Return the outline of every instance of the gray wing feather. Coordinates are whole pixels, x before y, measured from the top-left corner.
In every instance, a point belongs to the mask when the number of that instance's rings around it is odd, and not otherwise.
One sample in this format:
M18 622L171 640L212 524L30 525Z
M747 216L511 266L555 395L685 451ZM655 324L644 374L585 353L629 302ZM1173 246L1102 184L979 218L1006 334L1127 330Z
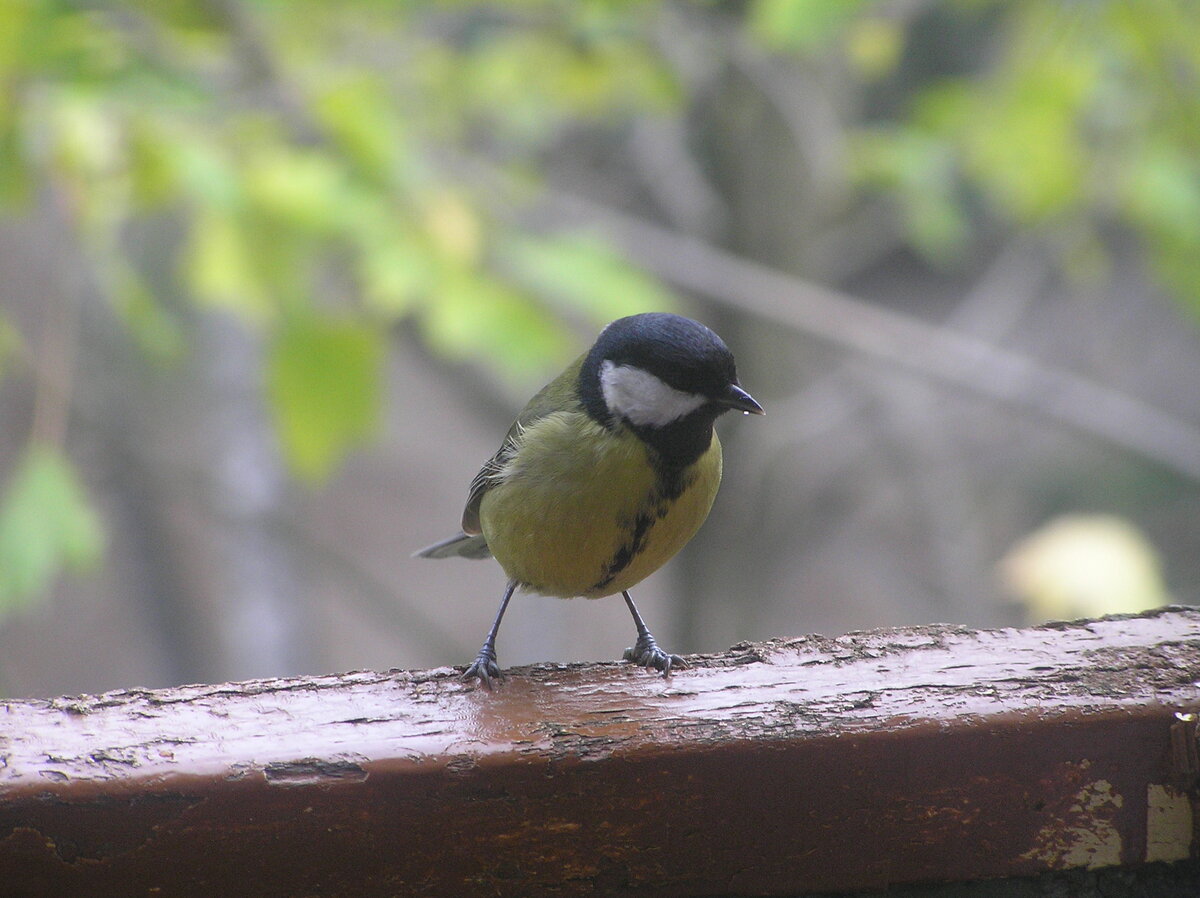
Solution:
M485 538L481 535L470 535L461 532L457 534L414 553L414 557L421 557L438 559L452 557L462 557L472 559L480 559L490 557L491 553Z
M500 448L482 467L470 484L468 500L463 513L461 525L465 534L478 534L482 532L479 514L481 501L485 493L498 482L507 463L517 450L517 442L524 427L519 420L510 429Z

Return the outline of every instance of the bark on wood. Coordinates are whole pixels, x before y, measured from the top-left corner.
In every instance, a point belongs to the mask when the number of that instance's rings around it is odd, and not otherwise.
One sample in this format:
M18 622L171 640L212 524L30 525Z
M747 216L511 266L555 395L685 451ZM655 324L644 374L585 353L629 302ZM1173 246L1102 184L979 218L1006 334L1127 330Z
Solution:
M546 665L514 670L494 694L462 684L452 669L356 673L0 704L0 895L448 895L539 894L743 895L868 888L903 882L956 881L1194 858L1200 663L1200 610L1175 608L1141 615L1017 630L978 631L935 626L739 645L722 654L698 657L668 681L622 664Z

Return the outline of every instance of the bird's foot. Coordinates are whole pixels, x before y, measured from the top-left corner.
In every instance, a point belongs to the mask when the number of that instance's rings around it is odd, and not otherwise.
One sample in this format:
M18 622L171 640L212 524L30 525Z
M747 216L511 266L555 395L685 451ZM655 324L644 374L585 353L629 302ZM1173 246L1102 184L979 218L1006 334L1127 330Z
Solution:
M461 676L461 680L468 681L476 678L489 691L494 688L494 682L501 682L504 678L497 663L497 656L494 649L485 644L472 664L468 666Z
M655 669L662 672L664 677L669 677L673 669L685 669L690 667L689 663L679 655L668 653L661 649L652 634L647 632L638 636L635 645L625 650L623 654L623 659L647 669Z

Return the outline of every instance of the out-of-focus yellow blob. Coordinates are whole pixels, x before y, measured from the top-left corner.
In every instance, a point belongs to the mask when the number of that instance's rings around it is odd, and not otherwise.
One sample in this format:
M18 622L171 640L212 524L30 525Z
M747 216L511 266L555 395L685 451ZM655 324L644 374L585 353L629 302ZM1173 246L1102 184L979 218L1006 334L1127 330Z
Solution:
M999 572L1006 590L1026 608L1028 618L1034 622L1137 612L1169 603L1170 598L1165 586L1157 553L1143 534L1123 518L1110 515L1066 515L1053 520L1016 544L999 564Z

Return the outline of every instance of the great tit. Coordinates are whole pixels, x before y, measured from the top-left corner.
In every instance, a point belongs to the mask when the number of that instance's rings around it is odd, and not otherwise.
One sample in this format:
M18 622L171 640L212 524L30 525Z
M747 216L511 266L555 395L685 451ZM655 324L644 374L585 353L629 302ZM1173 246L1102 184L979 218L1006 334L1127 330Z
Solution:
M488 690L501 677L494 642L508 603L517 588L549 596L598 598L621 593L634 619L638 638L623 658L669 677L672 668L689 666L681 657L663 651L644 623L628 590L664 564L693 537L710 512L722 475L722 449L712 425L727 410L763 415L763 408L739 385L733 356L719 336L698 322L674 314L648 313L618 319L605 327L592 347L530 400L496 452L472 480L460 532L415 554L429 558L494 556L509 578L494 622L474 662L464 672L463 679L477 678Z

